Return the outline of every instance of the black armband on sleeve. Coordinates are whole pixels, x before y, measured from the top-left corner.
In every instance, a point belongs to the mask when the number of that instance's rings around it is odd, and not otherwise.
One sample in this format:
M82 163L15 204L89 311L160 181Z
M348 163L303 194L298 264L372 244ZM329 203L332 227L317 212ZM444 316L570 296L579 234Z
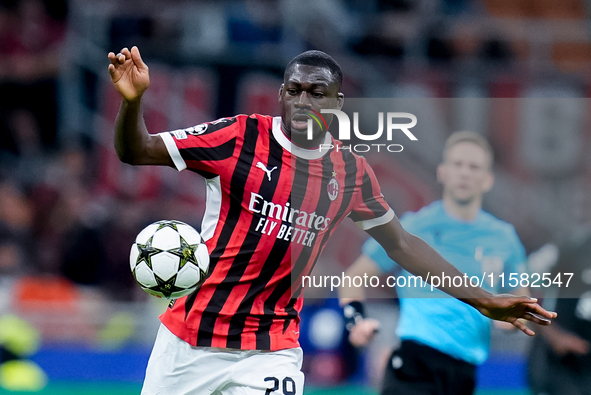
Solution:
M354 301L343 307L343 313L345 320L345 325L347 330L349 330L360 321L365 318L364 312L364 308L363 304L359 301Z

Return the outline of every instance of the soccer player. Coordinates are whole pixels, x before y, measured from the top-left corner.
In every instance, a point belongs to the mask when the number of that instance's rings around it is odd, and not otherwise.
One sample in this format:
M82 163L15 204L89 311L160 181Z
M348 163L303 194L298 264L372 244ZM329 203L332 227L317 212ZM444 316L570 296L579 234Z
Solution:
M311 140L307 139L307 126L311 111L319 112L323 108L341 109L343 102L341 69L331 57L319 51L304 52L287 65L279 94L281 117L252 114L220 119L181 130L150 135L141 116L141 99L149 84L149 72L137 48L108 54L110 77L122 100L115 127L115 148L121 160L134 165L165 165L181 170L188 168L204 177L207 185L207 205L201 231L210 252L210 270L204 283L194 294L175 300L161 317L162 323L148 365L142 394L302 394L304 377L301 371L302 353L298 343L302 276L309 273L336 226L348 216L386 247L391 257L418 275L445 272L455 276L462 274L421 240L405 231L383 198L374 175L364 159L349 152L317 149L323 143L336 144L326 129L315 123ZM518 318L544 323L555 315L541 308L532 298L510 296L495 297L481 288L445 287L444 291L463 300L487 316L507 321L529 334L533 334ZM332 116L325 116L327 126Z
M407 213L401 217L401 224L409 231L422 238L464 274L489 279L483 283L487 290L494 292L489 275L496 279L500 273L505 273L505 279L523 274L526 259L524 249L513 226L482 210L483 195L493 186L492 164L493 160L492 150L485 139L473 132L456 132L449 137L444 145L443 160L437 170L437 178L443 186L443 198L414 213ZM467 305L438 291L409 285L397 289L400 300L400 317L396 332L401 340L400 348L395 350L387 363L381 394L412 395L466 395L474 393L476 368L487 359L490 340L490 321ZM348 276L394 273L399 276L408 276L408 272L401 269L374 240L370 239L362 246L362 254L346 272ZM351 343L358 347L366 345L374 336L379 325L378 320L359 318L356 324L351 321L349 336ZM339 289L342 299L340 304L355 303L355 298L363 298L363 288L355 289ZM519 289L516 294L528 293L527 289Z

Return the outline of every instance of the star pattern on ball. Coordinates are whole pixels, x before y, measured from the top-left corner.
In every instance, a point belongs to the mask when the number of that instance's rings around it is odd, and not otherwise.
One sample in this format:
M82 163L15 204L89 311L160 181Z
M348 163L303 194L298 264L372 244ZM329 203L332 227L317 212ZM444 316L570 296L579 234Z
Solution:
M163 251L152 246L152 241L153 237L150 237L145 244L139 244L137 245L139 252L139 254L136 262L136 266L143 261L145 261L149 268L152 269L151 257Z
M160 230L167 227L174 229L172 230L178 231L178 230L176 222L171 221L167 221L165 222L161 222L160 221L159 226L156 231Z
M169 298L172 293L182 291L185 289L183 288L177 287L175 284L176 279L176 275L168 280L164 281L159 276L154 276L158 285L149 289L162 293L165 298Z
M197 266L197 260L195 254L199 244L195 244L191 245L182 237L180 237L180 248L170 249L169 252L179 257L180 259L179 270L184 267L187 262L190 262Z

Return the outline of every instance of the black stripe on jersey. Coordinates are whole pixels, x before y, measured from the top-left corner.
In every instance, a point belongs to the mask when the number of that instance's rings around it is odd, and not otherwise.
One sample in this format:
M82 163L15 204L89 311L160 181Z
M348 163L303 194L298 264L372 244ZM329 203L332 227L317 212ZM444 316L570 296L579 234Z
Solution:
M364 173L362 186L361 188L363 201L370 211L371 210L375 218L385 215L386 211L382 205L375 199L373 189L373 185L371 179L367 171ZM351 211L350 218L355 222L363 220L357 213Z
M319 201L317 204L316 212L320 215L326 217L330 209L331 203L328 194L328 185L331 179L334 168L334 163L331 155L324 155L322 162L322 179L320 185ZM292 268L291 278L293 279L301 276L309 262L309 259L312 252L312 247L310 249L303 251L295 265ZM331 230L338 223L338 217L334 217L331 221L329 228L324 234L325 235L318 251L322 251L323 245L328 241ZM299 297L301 290L301 285L298 289L294 291L293 296L295 298ZM312 270L316 262L314 262L310 268L310 272ZM314 258L318 260L318 255Z
M240 304L237 311L231 319L227 340L227 347L241 349L241 337L246 321L246 319L251 310L256 298L264 289L279 267L279 265L284 258L288 250L287 246L290 242L277 238L259 276L250 286L246 295Z
M289 275L280 281L264 303L264 316L260 319L259 326L255 334L256 338L256 349L270 349L270 338L269 334L275 313L275 306L281 296L289 289L291 280ZM294 156L291 162L295 161L296 165L292 168L292 179L290 195L290 204L293 209L300 209L305 195L305 191L301 196L296 194L295 197L293 192L296 185L307 185L309 163L306 161L301 161ZM301 167L303 171L296 171Z
M258 243L263 234L255 231L257 222L253 216L248 233L224 280L217 286L202 316L197 337L197 346L211 346L215 323L219 314L236 283L242 276L249 264ZM258 127L258 118L247 118L244 142L231 182L231 201L228 216L218 240L216 248L218 256L222 255L239 220L241 212L241 205L244 194L245 184L253 167L257 140L259 134ZM273 196L279 176L270 182L263 181L259 191L265 196Z
M236 139L235 137L220 145L215 147L195 147L179 149L181 156L185 161L189 160L206 161L216 161L228 159L233 156L236 143Z
M289 303L286 307L285 310L287 313L289 318L285 319L283 326L283 333L285 334L292 320L296 317L297 317L298 313L294 306L297 301L297 297L292 297L292 298Z
M291 275L281 280L264 304L265 317L260 320L259 328L256 333L257 345L266 349L270 348L270 341L269 332L272 325L277 303L282 296L291 289L293 283L292 279L298 277L306 267L314 247L302 249L296 263L292 265ZM302 196L302 201L292 202L294 207L301 208L304 200L310 191L309 188L320 188L319 193L319 199L316 203L314 211L320 216L326 216L329 210L331 203L327 191L328 184L332 176L333 164L329 155L325 155L322 161L322 177L319 184L309 185L308 181L309 175L309 162L298 158L296 160L295 172L292 189L292 195L295 187L303 188L302 191L294 196ZM293 306L295 302L291 299L289 304L284 308L288 316L288 320L297 316L297 312ZM284 331L289 324L288 321L284 323Z
M277 238L274 243L270 253L264 263L260 273L256 280L251 283L246 295L241 302L230 323L227 340L227 347L241 349L241 336L248 316L257 297L266 287L269 282L273 277L285 255L288 250L289 242L282 239ZM289 172L289 166L283 164L282 160L283 150L280 146L270 141L269 154L267 161L267 167L270 168L276 166L278 170L277 174L273 177L271 183L264 178L261 188L264 196L273 197L282 173L286 168ZM254 218L250 231L254 232L255 225L258 224L258 218Z
M203 170L195 169L188 169L198 174L207 179L211 179L217 177L218 177L218 175L213 173L208 172Z
M350 152L346 151L342 151L342 158L345 165L345 172L344 183L345 183L343 199L337 215L340 219L340 216L344 215L350 203L355 191L356 185L357 165L357 161L355 156Z
M199 135L209 134L225 128L232 125L237 122L237 121L236 117L230 117L232 118L225 117L227 118L221 118L215 121L205 123L205 124L196 125L195 128L196 127L207 124L207 128L205 131L198 134Z
M199 293L202 288L198 287L195 291L188 296L185 302L185 320L186 320L190 312ZM207 272L205 277L204 282L209 278L213 271L219 260L219 256L217 257L210 257L209 268Z
M337 223L341 216L345 214L348 207L355 192L357 173L357 162L355 157L351 152L342 151L342 159L345 164L345 172L343 194L343 198L339 209L336 216L325 233L323 238L320 242L319 251L322 251L324 247L330 238L332 230ZM301 290L301 285L294 293L294 297L299 297Z
M241 202L247 178L254 159L254 152L258 135L258 120L253 118L248 118L245 127L244 142L232 176L230 193L231 197L229 210L224 225L217 243L210 255L210 263L208 273L208 277L213 273L220 258L223 254L241 213ZM199 288L195 293L191 294L187 299L185 303L185 320L193 307ZM209 315L204 312L203 317ZM248 172L244 175L245 170Z

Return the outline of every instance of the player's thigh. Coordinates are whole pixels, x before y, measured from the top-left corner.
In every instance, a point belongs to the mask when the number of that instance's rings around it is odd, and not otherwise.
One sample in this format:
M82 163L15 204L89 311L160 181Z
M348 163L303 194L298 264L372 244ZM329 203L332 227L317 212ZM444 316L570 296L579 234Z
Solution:
M182 395L208 393L213 392L208 389L215 386L215 380L223 380L215 374L223 371L223 366L216 366L216 361L205 351L192 347L171 333L165 326L161 324L146 370L146 374L141 395ZM208 375L202 374L203 366L208 366Z
M283 350L272 352L264 352L250 358L237 366L232 373L232 383L221 391L223 395L303 395L304 379L304 375L301 371L302 359L302 350L299 348Z

